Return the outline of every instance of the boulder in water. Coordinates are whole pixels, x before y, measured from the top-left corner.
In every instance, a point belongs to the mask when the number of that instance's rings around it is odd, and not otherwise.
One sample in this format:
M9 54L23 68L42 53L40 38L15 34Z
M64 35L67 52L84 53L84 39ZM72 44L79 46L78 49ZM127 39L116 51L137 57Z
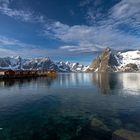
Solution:
M140 133L136 132L123 129L118 129L120 130L117 130L113 133L112 140L140 140Z

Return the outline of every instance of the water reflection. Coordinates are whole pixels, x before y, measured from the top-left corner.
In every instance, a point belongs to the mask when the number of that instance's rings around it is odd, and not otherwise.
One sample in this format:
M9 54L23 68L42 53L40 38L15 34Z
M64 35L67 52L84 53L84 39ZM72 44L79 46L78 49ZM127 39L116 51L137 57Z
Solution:
M19 79L12 79L2 80L1 78L0 83L0 87L3 88L9 88L15 86L21 88L26 85L35 85L33 86L37 85L35 86L43 85L49 88L50 88L56 78L54 77L49 78L43 77L41 78L33 78Z
M117 86L119 81L118 80L117 75L112 73L113 74L107 73L95 73L93 76L93 83L97 85L101 90L103 94L111 94L111 91L115 89Z
M112 91L118 90L118 93L123 90L123 92L122 93L126 95L139 95L140 93L140 74L138 73L60 73L57 78L48 78L44 77L40 78L18 79L4 80L0 80L0 88L9 88L16 87L20 88L25 87L32 87L36 88L40 87L55 88L53 87L70 88L93 88L100 89L101 93L107 95L113 94L112 93Z
M134 95L140 95L140 73L122 73L118 75L118 80L121 84L122 85L122 89L127 91L127 94Z
M95 73L93 76L93 83L97 85L101 90L103 94L112 94L113 89L114 90L117 90L119 94L120 93L126 95L140 95L140 74L138 73Z
M92 81L91 83L92 79L92 73L88 74L80 73L70 73L72 74L68 73L62 73L64 74L59 74L58 78L57 79L58 84L61 86L69 87L72 86L76 86L74 87L78 86L81 86L92 85Z
M113 89L114 90L118 90L118 92L123 90L123 92L121 93L128 95L136 95L140 94L140 74L138 73L86 73L88 74L82 73L73 73L71 74L60 74L56 80L57 80L57 84L60 86L69 88L76 87L87 88L91 87L91 88L96 86L98 90L98 87L101 91L101 93L107 95L112 94Z
M138 73L134 74L122 73L66 73L60 73L57 78L46 78L1 80L0 85L1 92L0 93L0 128L4 128L0 132L0 140L9 140L22 139L33 140L37 139L44 140L44 139L51 140L83 140L91 139L104 140L111 140L113 132L119 129L128 129L132 131L140 132L140 101L140 96L137 95L140 93L140 77ZM125 95L134 95L135 92L137 96L122 96ZM108 95L110 96L104 96L103 94Z

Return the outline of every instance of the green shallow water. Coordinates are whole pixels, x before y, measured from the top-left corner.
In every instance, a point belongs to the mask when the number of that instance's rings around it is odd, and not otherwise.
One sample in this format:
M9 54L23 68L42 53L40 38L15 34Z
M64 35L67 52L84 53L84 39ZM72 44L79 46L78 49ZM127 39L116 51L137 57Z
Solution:
M101 74L88 74L78 73L80 74L73 73L69 74L65 73L60 73L56 79L41 78L33 79L16 80L4 81L0 81L0 140L83 140L111 140L113 132L120 129L124 129L129 130L135 132L140 132L140 73L123 73Z

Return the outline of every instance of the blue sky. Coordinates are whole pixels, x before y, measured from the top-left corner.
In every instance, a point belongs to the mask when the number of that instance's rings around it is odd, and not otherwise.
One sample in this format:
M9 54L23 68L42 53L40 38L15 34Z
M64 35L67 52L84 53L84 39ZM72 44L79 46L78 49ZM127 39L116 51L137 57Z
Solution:
M109 47L116 50L129 49L140 49L140 0L68 0L4 0L0 0L0 57L8 56L12 56L19 55L26 58L37 57L49 57L53 59L53 60L76 61L86 64L92 63L90 62L94 59L96 55L100 53L104 48Z

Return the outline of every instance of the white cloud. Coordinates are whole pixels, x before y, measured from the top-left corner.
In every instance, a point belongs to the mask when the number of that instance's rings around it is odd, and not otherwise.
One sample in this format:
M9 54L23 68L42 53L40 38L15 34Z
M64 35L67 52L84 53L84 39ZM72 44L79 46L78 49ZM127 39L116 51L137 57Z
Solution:
M14 39L10 39L3 36L0 36L0 45L4 45L2 46L9 45L14 45L18 43L18 41Z
M28 48L23 48L14 50L11 48L2 48L0 45L0 57L11 56L21 56L26 58L37 57L44 56L48 56L49 54L49 52L47 50L43 49Z
M44 20L44 16L40 15L35 15L33 11L29 10L25 9L27 10L22 9L24 10L19 10L11 8L10 5L12 2L12 0L0 0L0 13L1 13L8 16L13 18L18 19L25 22L37 22L42 23L46 20Z
M0 55L1 57L10 56L14 56L18 54L14 53L16 52L9 49L1 48L0 46Z
M12 47L16 47L17 49L28 48L38 48L38 46L30 44L24 43L18 40L12 38L8 38L4 36L2 36L0 34L0 47L9 47L7 46ZM11 49L12 51L12 48Z
M34 15L34 12L21 10L18 10L10 8L10 1L8 0L0 0L0 12L4 14L13 18L19 19L23 21L30 22L32 21L42 23L43 29L44 27L44 32L48 39L48 37L50 37L61 41L67 45L60 46L60 50L56 53L58 54L63 54L61 53L70 54L79 52L81 53L85 53L99 51L104 48L109 47L117 49L130 48L139 48L140 46L140 41L139 37L126 32L126 33L116 27L121 24L126 24L130 26L135 28L140 29L140 1L138 0L122 0L116 4L110 9L108 9L108 14L107 12L105 16L101 9L97 10L93 10L96 6L101 5L103 1L99 0L95 0L93 5L92 3L91 5L92 0L88 0L80 2L80 6L87 6L88 4L87 12L88 20L90 19L94 24L87 26L89 25L76 25L70 26L66 24L64 24L58 21L54 21L50 23L41 15L39 16ZM31 46L34 50L34 52L36 52L34 47L36 46L33 45L25 44L16 40L8 40L0 38L0 44L7 45L16 45L24 48L25 46L31 48ZM52 54L55 52L51 50L50 49L48 54ZM101 17L105 17L98 21L95 20Z
M132 17L137 15L138 13L140 17L140 7L139 9L140 5L140 1L138 0L122 0L114 6L111 10L112 14L115 18L120 19L132 18Z
M0 55L1 57L8 56L14 56L18 55L29 58L30 57L35 57L48 56L52 57L59 56L65 56L63 55L70 56L74 56L73 52L71 52L61 49L54 49L42 48L41 46L37 46L33 44L28 44L12 38L8 38L4 36L1 36L0 34Z
M76 44L74 45L68 45L61 47L61 49L63 48L67 49L66 48L70 51L79 50L85 51L89 50L92 51L96 50L100 50L104 48L109 47L117 49L122 48L139 48L140 44L139 38L133 35L123 33L120 31L113 28L112 29L112 25L108 24L106 24L99 26L92 26L78 25L70 26L63 24L59 22L56 22L47 26L50 26L46 28L45 32L48 36L48 33L53 37L58 39L68 44Z
M89 5L92 1L93 0L82 0L81 2L80 0L79 6L82 7Z
M121 0L113 6L105 10L103 4L104 1L100 1L96 0L91 2L93 3L89 5L87 9L86 15L86 19L87 19L89 23L96 25L99 25L104 24L109 25L109 23L112 27L113 28L117 28L118 25L124 24L132 28L136 28L139 29L140 27L140 0Z
M111 8L110 13L111 17L109 18L112 18L117 22L121 24L124 23L122 24L126 24L134 28L139 28L140 26L140 0L121 0L121 1Z
M64 49L70 51L76 52L78 51L85 52L97 50L100 50L106 47L110 47L116 49L121 49L140 48L140 39L134 32L138 33L137 29L138 30L140 30L140 1L138 0L122 0L114 5L112 8L108 9L108 13L103 13L102 9L96 10L94 10L96 6L100 6L103 2L95 0L93 4L92 1L88 0L80 2L80 6L86 6L88 5L87 11L87 15L90 20L93 24L89 26L87 25L78 25L70 26L59 22L55 22L47 25L45 31L46 35L53 37L67 43L67 45L62 46L59 48ZM121 25L125 25L129 27L130 29L124 31L123 29L119 29L120 24ZM131 31L133 32L131 35ZM73 44L75 45L70 45Z
M99 46L91 44L79 44L78 46L74 45L76 46L72 45L69 45L61 46L60 49L75 53L79 54L78 53L80 54L85 53L89 53L101 51L101 47L100 49L101 46Z
M10 2L11 1L13 0L0 0L0 5L5 6L7 6Z

